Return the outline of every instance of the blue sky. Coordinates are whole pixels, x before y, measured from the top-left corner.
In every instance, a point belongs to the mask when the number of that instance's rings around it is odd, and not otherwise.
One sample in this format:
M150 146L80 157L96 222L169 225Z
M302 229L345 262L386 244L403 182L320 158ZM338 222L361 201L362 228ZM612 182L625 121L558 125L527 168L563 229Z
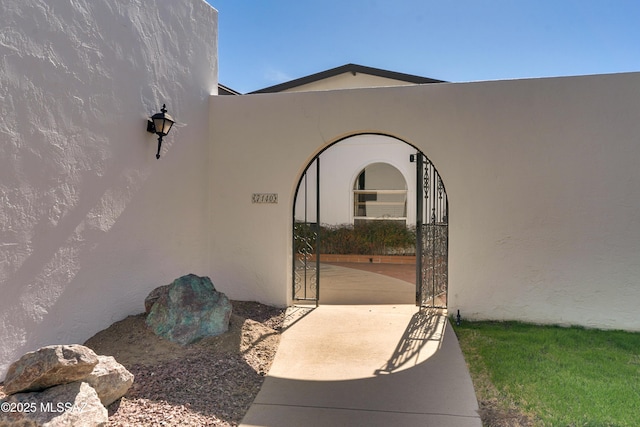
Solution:
M357 64L454 82L640 71L640 1L634 0L400 0L207 0L219 13L219 78L221 83L244 93L349 63Z

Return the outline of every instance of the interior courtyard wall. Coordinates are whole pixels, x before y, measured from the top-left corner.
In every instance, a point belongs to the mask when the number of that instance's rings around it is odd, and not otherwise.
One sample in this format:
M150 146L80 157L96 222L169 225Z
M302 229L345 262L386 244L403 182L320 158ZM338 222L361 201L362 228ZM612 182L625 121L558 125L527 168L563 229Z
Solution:
M320 155L321 197L321 223L330 225L353 224L354 210L353 191L358 175L366 166L379 162L389 164L402 173L408 190L407 199L407 224L415 224L415 183L416 177L415 164L409 161L410 154L415 154L416 149L402 141L383 135L364 134L351 136L333 145ZM307 184L306 188L307 198L305 202L303 186L300 197L296 200L296 217L301 220L304 216L304 203L307 203L307 221L316 222L315 196L316 192L316 165L312 165L307 177Z
M345 136L367 132L389 134L421 148L438 169L448 192L450 212L449 279L450 310L460 309L464 318L518 320L640 330L640 320L635 313L640 296L640 202L637 197L640 180L638 136L640 132L640 73L430 85L231 97L212 97L212 195L212 274L234 298L253 299L283 305L290 302L291 270L291 228L293 193L304 168L321 149ZM252 204L252 193L277 193L278 204Z
M144 310L143 300L149 291L187 273L208 273L207 245L209 96L217 89L217 12L202 0L150 0L70 1L2 0L0 8L0 240L0 379L10 363L26 352L50 344L82 342L115 321ZM164 103L178 123L164 141L162 159L156 160L157 137L145 131L147 117L159 111Z

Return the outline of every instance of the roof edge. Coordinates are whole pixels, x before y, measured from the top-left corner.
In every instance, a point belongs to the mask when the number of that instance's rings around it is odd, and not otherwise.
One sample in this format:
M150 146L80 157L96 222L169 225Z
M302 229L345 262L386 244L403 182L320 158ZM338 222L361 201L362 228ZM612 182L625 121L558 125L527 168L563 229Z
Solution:
M296 79L251 92L248 94L271 93L279 92L345 73L362 73L417 84L442 83L446 83L446 81L440 80L414 75L396 72L370 67L350 63L345 65L320 72Z
M241 93L224 85L220 83L218 83L219 95L241 95ZM222 89L223 92L227 92L225 93L220 93L220 89Z

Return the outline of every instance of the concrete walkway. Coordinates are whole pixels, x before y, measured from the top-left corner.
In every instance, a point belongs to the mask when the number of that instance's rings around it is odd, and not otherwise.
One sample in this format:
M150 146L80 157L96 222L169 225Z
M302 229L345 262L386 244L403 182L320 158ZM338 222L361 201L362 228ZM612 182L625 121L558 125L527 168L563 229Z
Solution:
M242 426L400 426L481 427L474 390L456 337L445 316L437 311L418 314L415 306L408 304L392 305L322 305L318 308L290 307L288 314L290 322L284 332L275 360L262 388L242 422Z
M415 304L415 284L381 274L326 264L321 264L320 275L321 279L320 300L321 305L331 304L363 305L390 304Z

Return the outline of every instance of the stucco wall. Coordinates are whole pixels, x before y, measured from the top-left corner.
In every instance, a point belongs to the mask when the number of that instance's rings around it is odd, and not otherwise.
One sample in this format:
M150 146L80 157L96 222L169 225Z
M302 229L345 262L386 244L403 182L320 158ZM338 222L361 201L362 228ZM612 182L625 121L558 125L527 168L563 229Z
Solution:
M165 284L185 273L208 273L207 240L208 102L217 85L217 12L202 0L150 0L70 1L2 0L0 8L0 242L0 379L9 364L23 353L47 344L81 342L113 322L143 310L143 299L152 288ZM162 159L155 160L156 137L145 130L146 117L158 111L164 102L178 124L165 140Z
M353 136L348 138L333 146L321 154L320 159L321 191L321 210L320 215L322 223L334 225L353 223L354 212L353 191L355 182L360 172L369 164L381 162L391 165L401 172L408 190L407 199L407 224L415 224L415 196L416 164L409 161L410 154L415 154L416 149L405 143L396 139L381 135L366 134ZM308 176L307 201L307 207L308 221L315 222L315 200L316 188L315 184L316 170L313 165ZM304 211L304 201L303 193L297 200L296 214L299 218Z
M417 146L435 163L447 188L450 210L450 308L468 318L509 319L640 330L636 308L640 299L640 203L636 194L640 184L640 170L636 164L640 158L640 73L628 74L414 86L216 98L211 99L212 147L212 274L232 297L282 304L289 303L291 278L291 223L293 192L305 165L325 146L348 135L365 132L387 133ZM279 204L251 204L253 192L279 193Z

